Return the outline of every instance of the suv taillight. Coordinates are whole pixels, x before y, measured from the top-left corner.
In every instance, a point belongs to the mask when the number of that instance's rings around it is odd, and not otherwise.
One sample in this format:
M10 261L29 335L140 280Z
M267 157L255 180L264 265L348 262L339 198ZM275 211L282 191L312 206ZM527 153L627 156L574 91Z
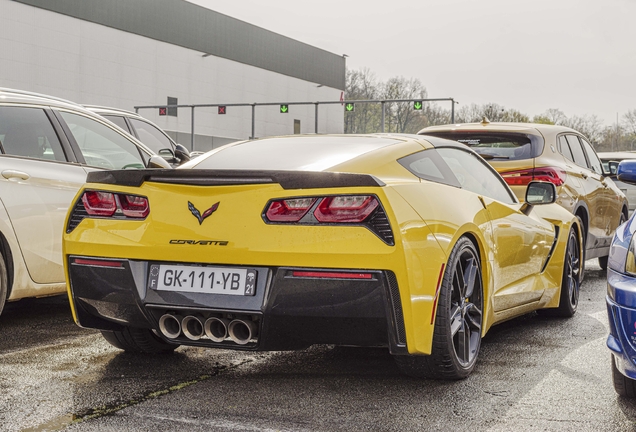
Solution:
M524 186L533 181L546 181L552 183L556 186L560 186L564 184L567 177L565 170L557 167L541 167L537 168L504 172L499 173L509 186Z

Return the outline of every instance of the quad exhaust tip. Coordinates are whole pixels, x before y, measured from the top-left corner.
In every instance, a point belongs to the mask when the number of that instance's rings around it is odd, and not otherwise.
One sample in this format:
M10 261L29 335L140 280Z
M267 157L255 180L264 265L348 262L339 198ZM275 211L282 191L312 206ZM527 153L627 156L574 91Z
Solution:
M218 343L222 342L227 338L228 334L228 328L230 321L223 318L212 317L205 320L204 330L207 337L214 342Z
M182 327L181 322L181 317L177 315L165 314L160 317L159 324L159 328L162 334L166 337L170 339L175 339L180 336Z
M203 322L201 318L194 315L188 315L184 317L175 314L167 313L161 316L159 320L159 329L163 336L169 339L176 339L183 335L190 340L197 341L206 336L211 342L220 343L226 341L229 336L230 340L239 345L243 345L247 344L257 336L258 327L256 323L248 319L235 319L231 320L218 317L210 317Z
M256 336L257 329L256 324L252 321L248 321L240 319L233 319L229 324L228 329L228 333L231 340L236 343L240 345L244 345L248 343L252 338Z
M182 330L184 335L189 339L194 341L198 340L205 335L204 326L201 320L195 316L189 315L182 320L181 324Z

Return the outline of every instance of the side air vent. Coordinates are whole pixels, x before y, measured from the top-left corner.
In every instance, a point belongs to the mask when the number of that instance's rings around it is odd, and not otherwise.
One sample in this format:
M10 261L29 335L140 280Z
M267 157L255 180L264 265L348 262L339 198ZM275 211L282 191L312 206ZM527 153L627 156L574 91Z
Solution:
M81 199L79 199L75 205L68 221L68 224L66 229L66 233L72 232L79 224L84 218L88 216L88 214L85 208Z
M367 227L382 239L386 243L391 246L395 245L394 237L387 215L382 207L378 207L378 208L371 216L366 222Z

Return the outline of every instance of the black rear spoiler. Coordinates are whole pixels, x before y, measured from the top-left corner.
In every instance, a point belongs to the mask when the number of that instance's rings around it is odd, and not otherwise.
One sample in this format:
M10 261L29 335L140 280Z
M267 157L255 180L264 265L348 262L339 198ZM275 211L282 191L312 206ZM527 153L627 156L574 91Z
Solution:
M206 186L277 183L285 189L303 189L341 187L381 187L385 185L382 181L371 175L365 174L325 172L250 170L244 170L162 169L146 169L138 170L130 169L126 170L100 171L90 172L87 177L87 182L137 187L141 186L144 182L149 182Z

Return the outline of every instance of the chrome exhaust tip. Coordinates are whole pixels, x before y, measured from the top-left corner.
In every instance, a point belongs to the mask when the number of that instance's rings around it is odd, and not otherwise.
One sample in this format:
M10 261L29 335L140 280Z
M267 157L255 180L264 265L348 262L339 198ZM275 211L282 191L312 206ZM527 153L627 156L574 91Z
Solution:
M181 324L182 330L184 335L189 339L195 341L200 339L205 333L203 324L201 320L195 316L189 315L182 320Z
M174 315L169 314L165 314L160 317L159 322L159 329L164 336L170 339L175 339L179 337L181 333L181 317Z
M228 334L228 330L229 320L223 318L211 317L205 321L204 329L205 333L210 340L217 343L221 342L227 338Z
M244 345L248 343L252 338L256 336L257 326L253 321L248 321L236 319L229 323L228 329L228 333L231 340L240 345Z

